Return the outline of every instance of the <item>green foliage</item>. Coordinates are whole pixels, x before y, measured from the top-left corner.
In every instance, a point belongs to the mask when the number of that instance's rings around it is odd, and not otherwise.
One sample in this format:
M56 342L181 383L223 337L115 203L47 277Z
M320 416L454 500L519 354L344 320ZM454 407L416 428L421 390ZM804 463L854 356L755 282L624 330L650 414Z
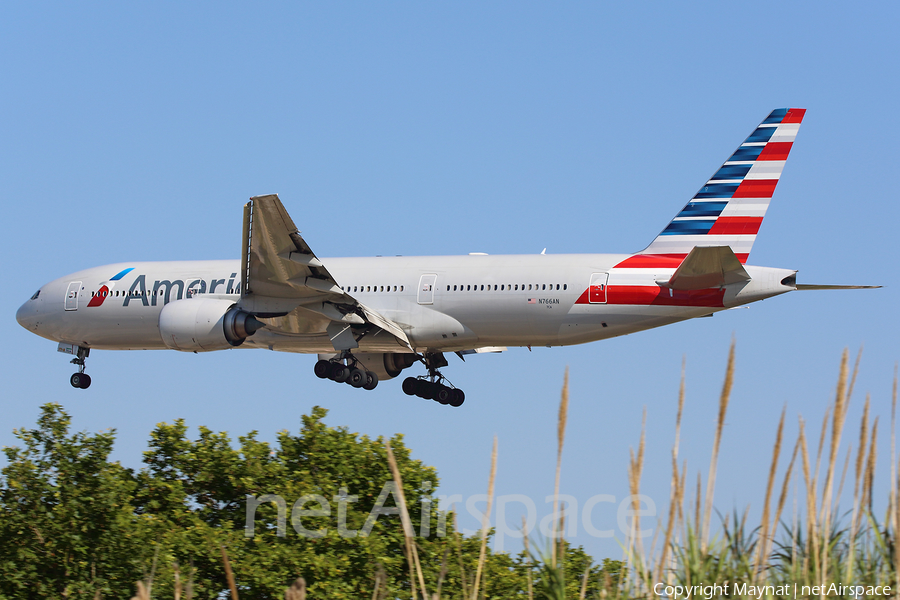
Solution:
M534 587L534 597L539 600L559 600L579 598L586 576L585 598L615 597L619 589L625 566L621 561L604 559L602 565L596 565L591 557L580 547L574 548L567 542L563 541L563 547L557 566L553 568L549 549L530 557Z
M132 589L136 573L140 574L140 558L145 547L141 520L132 507L136 483L130 471L108 460L115 439L112 431L93 435L82 433L69 435L70 418L58 404L44 405L35 430L14 430L23 447L3 448L9 465L3 469L0 481L0 510L4 516L0 523L0 595L11 598L36 598L93 596L95 592L123 597Z
M151 434L142 470L135 472L109 461L115 433L70 433L70 418L59 405L46 404L35 429L15 431L22 446L4 449L8 462L0 480L0 588L1 598L87 597L129 598L138 579L151 583L153 598L173 597L176 568L184 585L189 581L195 598L219 598L228 588L221 554L225 548L243 600L282 598L286 587L300 575L306 579L310 598L371 598L377 582L380 598L410 597L410 573L404 552L402 531L397 514L380 514L367 535L361 532L390 477L383 438L375 440L324 424L325 410L316 406L304 419L299 433L280 432L274 445L259 441L254 431L233 441L226 433L200 428L196 439L190 439L185 421L159 424ZM429 595L440 589L442 599L464 599L463 589L472 590L481 538L455 535L447 515L439 514L433 493L439 483L436 470L412 459L400 435L390 440L401 474L411 520L421 534L416 541ZM482 578L483 598L524 597L529 569L538 585L542 585L542 568L523 554L513 556L488 550ZM577 598L584 572L593 560L581 550L566 546L562 562L568 598ZM279 508L276 502L260 502L253 515L254 535L246 535L248 496L256 500L266 494L284 499L284 528L279 532ZM291 509L318 508L318 502L294 503L315 494L329 501L331 514L302 516ZM602 587L601 567L590 566L589 599ZM324 532L321 537L300 536L295 528ZM382 502L386 513L396 505L392 493ZM338 528L339 519L347 524L343 536Z

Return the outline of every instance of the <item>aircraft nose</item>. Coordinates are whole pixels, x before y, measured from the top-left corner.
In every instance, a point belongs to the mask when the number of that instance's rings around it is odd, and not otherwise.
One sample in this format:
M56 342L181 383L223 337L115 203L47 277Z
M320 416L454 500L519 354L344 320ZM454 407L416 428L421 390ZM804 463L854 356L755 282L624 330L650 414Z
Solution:
M22 304L17 311L16 316L17 322L24 328L32 331L36 329L37 316L37 309L36 304L32 299Z

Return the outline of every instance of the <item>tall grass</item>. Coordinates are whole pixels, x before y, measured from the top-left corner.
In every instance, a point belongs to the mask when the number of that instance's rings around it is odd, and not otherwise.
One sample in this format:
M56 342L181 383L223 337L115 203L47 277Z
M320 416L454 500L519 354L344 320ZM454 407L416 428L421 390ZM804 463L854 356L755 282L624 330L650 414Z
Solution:
M749 522L749 509L713 520L716 475L735 371L735 345L732 341L720 398L705 485L699 472L692 502L687 499L687 463L678 461L682 419L685 406L685 370L682 364L672 449L669 501L652 541L647 547L635 533L640 530L639 517L634 517L624 551L624 566L620 571L605 560L602 570L588 562L575 588L579 599L650 598L655 583L687 586L738 581L757 586L773 586L766 595L771 598L793 598L793 586L822 586L818 596L824 598L829 584L891 586L894 597L900 599L900 477L895 440L898 378L895 368L891 405L890 472L886 510L881 516L874 511L879 418L872 418L870 396L863 404L855 450L848 445L841 468L842 441L859 365L859 354L850 372L848 351L842 354L833 400L826 408L812 461L806 422L798 416L798 433L795 441L785 440L786 406L777 421L758 525ZM440 600L448 562L456 559L461 575L461 589L448 592L448 598L480 599L496 474L497 438L492 447L487 509L483 519L477 568L471 579L465 575L462 540L453 513L452 539L444 551L435 582L426 582L402 492L402 482L389 444L386 453L397 486L412 599ZM546 551L534 548L523 519L525 558L523 562L527 584L519 594L533 600L575 597L566 583L564 525L564 511L558 502L569 400L568 368L562 386L557 427L557 449L553 504L555 519ZM647 412L645 408L637 451L631 450L627 472L636 515L645 458ZM851 465L852 506L842 512L840 501ZM287 600L299 600L307 596L302 578L286 591ZM226 551L222 546L223 564L234 600L238 593ZM153 578L138 584L137 600L149 600ZM380 597L377 577L372 598ZM792 494L793 514L786 514ZM781 594L771 589L788 589L790 593ZM784 447L791 444L789 459ZM178 600L182 586L176 586Z
M847 351L842 355L834 398L827 409L819 437L815 462L811 460L805 422L800 418L798 435L779 484L778 476L785 442L785 409L777 424L759 524L750 524L747 511L724 518L713 536L711 520L718 457L734 371L734 348L732 344L720 401L705 494L701 500L702 484L698 478L693 517L687 503L683 484L686 467L678 465L678 447L684 398L682 380L676 424L676 440L672 450L671 490L662 543L628 556L629 577L619 592L626 597L646 596L655 582L689 585L730 581L775 586L793 585L822 586L815 594L824 599L829 584L890 585L895 592L900 584L900 554L897 550L897 527L900 522L900 497L895 440L897 376L895 372L892 406L891 447L891 477L887 509L882 516L873 512L877 457L878 419L870 420L871 399L867 397L863 407L851 479L853 505L842 515L839 502L853 453L849 447L845 459L841 462L841 446L859 364L858 356L851 375ZM783 515L792 489L803 510L788 521ZM634 478L634 458L629 468L629 482ZM802 468L798 478L796 463L799 455Z

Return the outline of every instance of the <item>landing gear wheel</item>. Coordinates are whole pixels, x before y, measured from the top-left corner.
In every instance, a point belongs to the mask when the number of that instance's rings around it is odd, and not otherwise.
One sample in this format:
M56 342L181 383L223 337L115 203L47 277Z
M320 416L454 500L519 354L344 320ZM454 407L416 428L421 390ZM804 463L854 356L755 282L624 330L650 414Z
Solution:
M73 374L70 378L70 383L74 388L86 389L91 385L91 377L85 373L85 362L90 353L90 348L78 346L75 354L77 355L71 360L69 362L78 366L78 372Z
M443 405L448 405L453 395L453 390L445 386L440 385L437 391L434 396L435 401L436 401Z
M355 388L360 388L364 386L367 382L367 378L366 373L363 369L356 368L350 371L349 378L346 379L346 382Z
M325 379L329 378L329 373L331 369L331 363L326 360L320 360L315 363L314 370L315 374L318 378Z
M465 395L463 391L459 389L453 389L449 400L449 404L454 407L459 407L464 403L465 399Z
M418 380L413 377L407 377L402 384L402 391L407 395L412 396L417 395L418 385Z
M379 381L376 373L366 371L366 382L363 386L364 389L369 390L373 390L377 385Z
M335 364L332 366L332 370L330 374L330 379L336 382L341 383L346 381L350 376L350 369L342 364Z
M73 387L82 389L86 389L91 385L91 380L90 376L84 373L74 373L70 378L70 383Z
M417 395L422 398L431 400L435 399L437 392L439 388L439 385L435 383L420 380L418 386Z

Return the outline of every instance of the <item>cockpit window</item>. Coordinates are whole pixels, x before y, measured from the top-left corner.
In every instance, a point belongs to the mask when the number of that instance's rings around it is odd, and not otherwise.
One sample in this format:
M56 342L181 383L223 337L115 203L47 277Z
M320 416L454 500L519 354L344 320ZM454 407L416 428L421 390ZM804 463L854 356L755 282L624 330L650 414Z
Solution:
M39 289L31 296L31 300L34 300L38 298L40 293L40 289Z

